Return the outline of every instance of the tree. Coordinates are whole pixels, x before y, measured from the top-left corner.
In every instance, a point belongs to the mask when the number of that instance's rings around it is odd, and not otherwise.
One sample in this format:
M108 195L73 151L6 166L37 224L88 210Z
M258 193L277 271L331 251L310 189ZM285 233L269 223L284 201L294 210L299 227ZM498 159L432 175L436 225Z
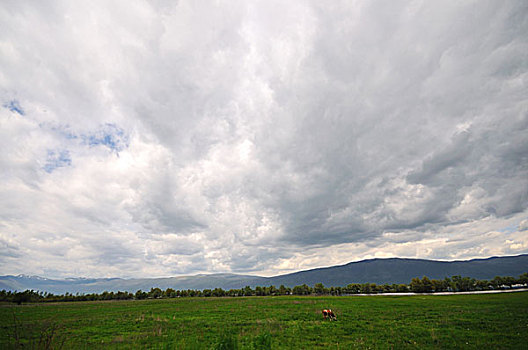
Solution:
M510 276L507 276L503 278L503 284L511 288L516 282L516 279L514 277Z
M422 285L422 291L427 293L431 293L433 290L433 285L431 281L427 276L423 276L421 283Z
M475 285L477 290L488 290L490 285L490 282L486 280L477 280Z
M383 293L388 293L393 291L393 289L391 285L387 284L384 284L380 286L382 290Z
M397 285L396 286L396 292L408 292L409 290L409 286L406 284L399 284Z
M431 282L432 288L434 292L442 292L447 290L447 287L444 280L442 280L432 279Z
M361 285L357 283L351 284L353 283L349 284L345 287L345 293L352 294L357 294L359 293L361 289Z
M225 292L222 288L216 288L212 291L212 295L216 297L221 297L225 296L226 293Z
M244 289L244 296L251 296L253 295L253 291L250 286L246 286Z
M422 282L418 277L412 278L410 286L411 291L416 293L420 293L423 291L423 287Z
M292 291L293 295L301 295L303 294L303 290L301 286L299 285L295 286L294 286Z
M444 280L444 284L446 287L448 292L449 291L455 291L452 280L448 277L445 277Z
M161 297L163 294L163 293L161 289L156 287L157 288L151 288L150 292L149 293L149 297L152 298L156 299Z
M268 287L269 295L276 295L278 294L278 290L277 289L274 285L271 285Z
M31 300L31 295L28 290L23 292L19 292L15 293L12 300L19 305L24 302L30 302Z
M308 295L312 294L312 288L305 284L303 284L302 287L304 291L304 295Z
M528 273L525 273L520 275L517 281L518 284L527 285L528 283Z
M121 291L119 291L115 294L115 298L118 300L123 300L130 299L134 296L130 293ZM82 295L77 297L77 300L86 300L84 296L85 295Z
M456 275L451 278L453 289L456 291L466 291L475 290L475 279L474 279L467 277L462 277L458 275Z
M175 298L176 296L176 292L175 290L171 288L167 288L163 294L164 294L164 297L169 298Z
M312 290L310 287L305 284L302 285L294 287L292 293L295 295L307 295L311 294Z
M325 288L323 284L322 283L318 283L316 284L315 284L313 289L316 295L321 295L325 294Z
M287 294L287 290L285 286L281 284L278 291L279 295L285 295Z
M361 293L365 294L369 294L371 293L373 288L371 287L374 286L374 287L377 285L369 283L365 283L361 285L361 290L360 288Z

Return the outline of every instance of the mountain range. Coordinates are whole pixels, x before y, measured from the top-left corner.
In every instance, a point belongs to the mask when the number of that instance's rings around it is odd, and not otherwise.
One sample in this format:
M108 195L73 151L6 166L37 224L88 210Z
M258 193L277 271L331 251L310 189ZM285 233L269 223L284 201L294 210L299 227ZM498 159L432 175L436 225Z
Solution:
M528 253L519 256L497 257L459 261L442 261L418 259L393 258L364 260L343 265L312 269L293 273L269 277L250 275L228 274L203 274L188 276L161 278L128 279L114 278L84 278L50 279L36 276L16 275L0 276L0 290L21 291L29 289L59 294L70 293L100 293L104 291L125 291L134 292L140 289L146 291L156 287L163 289L171 288L179 290L190 289L222 288L226 290L236 288L274 285L278 287L282 284L288 287L305 284L312 286L317 283L322 283L326 286L344 286L350 283L364 283L368 282L380 284L409 283L412 278L427 276L433 279L440 279L457 275L470 277L478 279L491 279L496 276L510 276L517 277L522 274L528 272Z

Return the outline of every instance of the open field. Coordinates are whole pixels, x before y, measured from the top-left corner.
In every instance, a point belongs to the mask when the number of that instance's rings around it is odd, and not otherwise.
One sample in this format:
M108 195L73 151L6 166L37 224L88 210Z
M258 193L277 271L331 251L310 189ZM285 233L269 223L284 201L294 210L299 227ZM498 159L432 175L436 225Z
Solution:
M319 348L342 349L390 349L406 348L423 349L470 348L516 349L525 348L528 343L528 292L499 294L434 296L320 297L307 297L287 296L282 297L188 298L133 301L46 303L22 305L6 304L0 305L0 348L44 348L49 343L52 348L127 348L191 349L215 349L222 345L235 344L240 349L306 349ZM323 321L320 311L324 308L332 308L338 315L338 322Z

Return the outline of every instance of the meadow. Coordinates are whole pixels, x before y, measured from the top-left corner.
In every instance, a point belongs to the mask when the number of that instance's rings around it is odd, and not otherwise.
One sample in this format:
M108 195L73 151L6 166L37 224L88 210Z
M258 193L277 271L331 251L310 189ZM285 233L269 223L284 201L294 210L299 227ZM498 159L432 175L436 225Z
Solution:
M427 295L405 296L297 296L152 299L144 300L16 304L0 304L0 349L33 348L94 349L102 348L119 349L289 349L448 349L452 348L477 349L487 348L500 349L526 349L528 342L528 292L496 294L431 296ZM322 308L330 308L337 313L338 321L323 320L321 313Z

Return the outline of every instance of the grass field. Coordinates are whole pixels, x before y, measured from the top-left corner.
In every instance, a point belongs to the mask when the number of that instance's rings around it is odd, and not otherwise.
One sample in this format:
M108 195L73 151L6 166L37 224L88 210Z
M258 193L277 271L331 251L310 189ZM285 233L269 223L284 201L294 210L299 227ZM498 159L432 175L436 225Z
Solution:
M500 294L436 296L296 297L185 298L135 301L85 302L22 305L6 304L0 305L0 348L45 348L84 349L100 348L209 349L237 348L242 349L398 349L403 348L426 349L470 348L479 349L528 349L528 292ZM337 322L323 321L321 314L322 308L332 308L338 315Z

